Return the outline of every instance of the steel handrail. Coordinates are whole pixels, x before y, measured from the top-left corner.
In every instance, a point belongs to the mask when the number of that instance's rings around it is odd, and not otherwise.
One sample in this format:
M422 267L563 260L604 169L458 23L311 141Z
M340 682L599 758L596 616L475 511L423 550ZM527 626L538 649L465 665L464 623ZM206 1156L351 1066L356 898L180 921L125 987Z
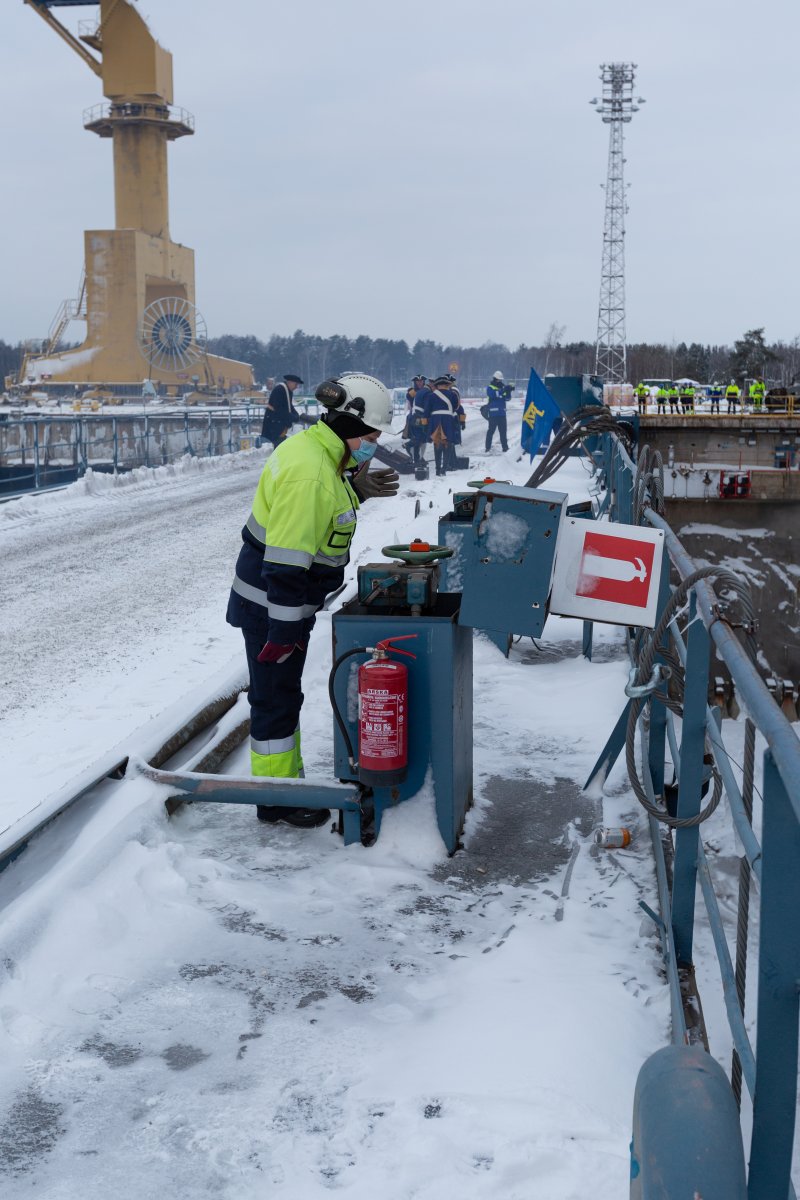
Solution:
M675 933L664 957L673 1008L680 968L693 973L693 936L696 923L695 892L699 882L714 946L734 1051L730 1087L738 1104L742 1077L754 1102L747 1188L751 1200L794 1199L791 1170L797 1102L798 970L800 951L795 923L785 917L800 905L797 859L800 852L800 740L757 671L752 645L743 646L712 587L714 569L699 569L663 517L663 477L660 457L640 447L638 467L617 439L609 433L592 459L605 478L606 500L601 509L612 522L650 525L664 534L665 556L682 579L679 596L671 600L668 580L663 578L658 611L665 615L679 601L692 600L685 636L674 617L668 626L671 645L662 649L670 665L679 662L680 693L658 693L649 700L650 726L645 719L646 707L637 712L641 743L641 776L626 741L627 764L638 797L648 811L657 873L663 856L658 820L674 825L675 853L672 882L668 892L657 881L663 946L667 929ZM735 828L744 850L739 882L735 971L698 824L706 775L698 765L711 749L715 795L723 783ZM748 715L741 790L720 727L719 712L709 705L706 694L709 656L713 645L730 672L739 702ZM756 1052L748 1036L745 1015L748 906L754 875L760 898ZM765 738L762 808L764 818L760 840L750 825L754 730ZM739 1155L741 1132L735 1119L714 1126L713 1112L695 1109L693 1120L708 1120L724 1154ZM653 808L654 793L663 789L665 738L678 783L677 800L665 791ZM655 649L647 636L631 641L632 656L639 659L638 673L647 674ZM620 720L590 780L620 752ZM745 623L754 621L747 587L723 571L725 585L739 588ZM653 1122L637 1127L639 1136L655 1147ZM673 1042L682 1040L684 1020L673 1021ZM662 1096L669 1103L680 1097L678 1082ZM652 1169L673 1171L668 1153ZM672 1125L676 1138L687 1132L678 1118ZM681 714L680 730L676 729L676 712Z
M703 621L723 660L730 670L737 694L767 742L788 792L796 819L800 822L800 742L787 719L775 702L745 650L731 628L716 610L717 598L707 581L700 581L695 588L699 610ZM652 526L663 531L669 556L683 578L689 576L696 566L666 521L648 507L642 514Z
M264 407L253 404L242 409L147 409L137 412L36 414L0 421L0 470L5 469L15 495L53 485L56 475L81 478L88 468L123 471L137 467L167 465L187 454L199 457L213 457L254 448L261 431ZM66 431L57 441L53 436L60 426Z

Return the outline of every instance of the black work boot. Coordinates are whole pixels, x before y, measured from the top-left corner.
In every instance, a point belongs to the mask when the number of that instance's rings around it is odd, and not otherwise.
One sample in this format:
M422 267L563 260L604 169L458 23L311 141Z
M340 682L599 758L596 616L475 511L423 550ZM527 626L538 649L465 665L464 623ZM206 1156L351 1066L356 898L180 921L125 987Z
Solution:
M327 822L331 815L329 809L316 809L294 808L279 806L270 806L258 805L256 809L257 819L262 822L271 823L277 823L282 821L299 828L315 828Z

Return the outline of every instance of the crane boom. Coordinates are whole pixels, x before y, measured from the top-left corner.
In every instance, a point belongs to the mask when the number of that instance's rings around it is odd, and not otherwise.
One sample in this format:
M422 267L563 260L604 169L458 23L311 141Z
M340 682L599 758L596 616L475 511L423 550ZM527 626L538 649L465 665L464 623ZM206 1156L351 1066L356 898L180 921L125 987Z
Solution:
M77 0L24 0L49 26L55 30L58 34L90 68L96 75L102 77L102 65L70 30L65 27L49 10L54 6L76 6Z

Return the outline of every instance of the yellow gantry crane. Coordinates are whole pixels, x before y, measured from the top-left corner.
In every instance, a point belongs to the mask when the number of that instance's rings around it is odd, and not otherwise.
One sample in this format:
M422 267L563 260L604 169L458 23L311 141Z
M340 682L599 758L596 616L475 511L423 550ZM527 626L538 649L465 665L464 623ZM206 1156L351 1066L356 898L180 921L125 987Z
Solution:
M195 305L194 251L169 238L167 143L194 133L194 118L184 110L173 108L172 55L160 45L129 0L24 0L101 79L105 100L84 112L84 127L113 143L115 229L85 231L85 272L80 302L66 300L59 313L86 318L86 341L74 350L58 351L57 344L66 324L57 317L43 353L26 355L18 382L57 387L65 383L105 385L108 389L142 382L143 377L180 387L187 382L227 391L254 386L250 365L207 354L204 322ZM75 34L58 19L53 10L77 7L99 8L99 20Z

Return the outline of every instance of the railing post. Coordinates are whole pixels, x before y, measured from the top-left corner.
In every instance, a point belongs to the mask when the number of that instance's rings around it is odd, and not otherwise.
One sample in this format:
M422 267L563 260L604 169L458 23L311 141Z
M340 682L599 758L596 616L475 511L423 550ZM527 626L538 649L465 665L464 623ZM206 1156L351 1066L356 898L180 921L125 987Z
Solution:
M698 614L696 596L692 591L689 618L678 790L677 815L681 819L695 816L701 808L710 644L708 632ZM676 829L672 906L672 922L678 964L689 966L692 960L699 826Z
M41 485L40 468L39 441L39 425L37 420L34 424L34 488L39 489Z
M748 1200L772 1200L785 1197L789 1190L796 1109L800 964L800 928L797 917L800 906L800 829L782 779L769 749L764 756L764 776L761 897L756 1073Z
M625 524L631 524L633 520L633 474L627 462L622 462L619 473L619 491L618 498L619 522Z
M650 704L650 717L648 747L648 765L652 781L654 794L657 798L663 794L667 713L666 705L653 697ZM662 566L660 580L656 624L660 620L671 594L669 579L670 571L670 562L668 553L665 546L662 555ZM670 636L668 630L662 642L662 647L668 647ZM665 681L663 685L664 690L668 690L669 682ZM663 661L659 655L656 661Z

